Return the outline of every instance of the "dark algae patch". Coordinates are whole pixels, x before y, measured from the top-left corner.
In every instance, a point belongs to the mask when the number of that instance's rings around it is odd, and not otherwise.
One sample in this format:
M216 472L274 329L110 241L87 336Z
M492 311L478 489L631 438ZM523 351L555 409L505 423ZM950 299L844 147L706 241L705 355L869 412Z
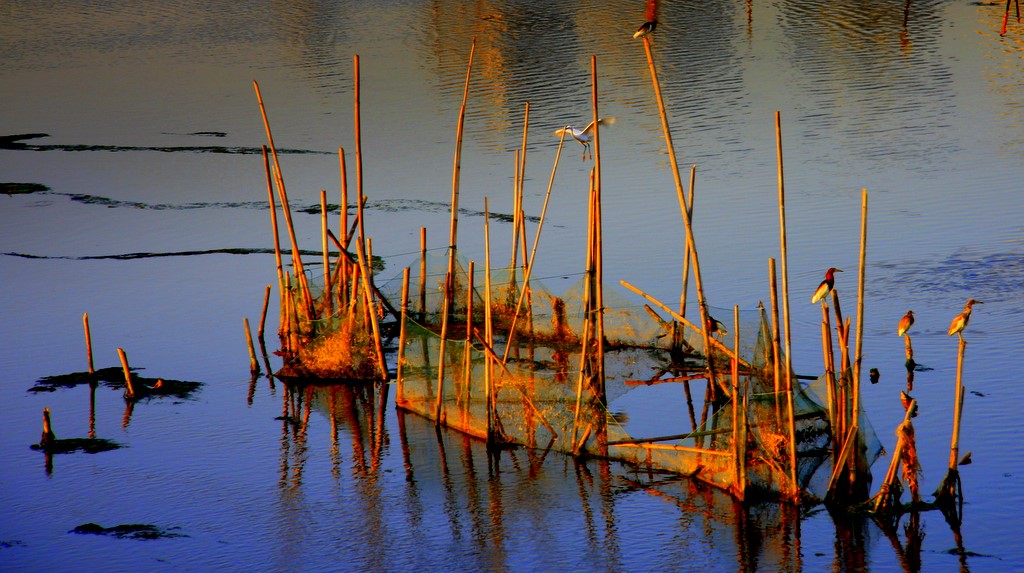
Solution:
M0 192L5 193L8 195L40 193L51 191L48 186L36 183L1 182L0 183Z
M32 450L42 451L48 454L62 454L78 452L79 451L90 454L94 454L122 448L124 445L112 440L97 438L70 438L66 439L57 439L53 440L46 445L34 444L30 446Z
M86 384L93 384L100 385L113 389L125 389L125 382L123 369L119 367L108 367L99 369L92 373L86 372L78 372L44 377L38 380L28 391L33 393L52 392L61 389L67 389ZM183 399L191 398L191 394L202 386L202 382L174 380L161 378L152 378L140 376L133 372L132 381L140 398L163 397L167 396Z
M185 534L178 533L179 527L164 528L151 524L123 524L110 527L104 527L92 522L77 526L68 533L83 534L104 535L122 539L151 540L164 538L189 537Z

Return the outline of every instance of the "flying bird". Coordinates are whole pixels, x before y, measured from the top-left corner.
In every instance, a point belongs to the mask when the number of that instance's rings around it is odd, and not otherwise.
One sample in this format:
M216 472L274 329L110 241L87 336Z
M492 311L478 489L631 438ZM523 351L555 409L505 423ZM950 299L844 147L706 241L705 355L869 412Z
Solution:
M909 329L914 323L915 319L912 310L908 310L906 314L903 316L899 322L897 332L899 336L904 336Z
M826 271L824 279L817 288L811 298L811 303L814 303L825 298L825 297L834 288L834 272L844 272L840 269L832 267Z
M968 324L974 304L982 304L982 301L978 301L972 298L969 298L966 303L963 311L954 318L951 323L947 334L951 336L956 333L962 340L962 332Z
M586 159L588 151L590 151L590 143L592 140L594 130L598 124L602 126L614 124L617 119L613 117L598 119L596 122L592 121L582 130L569 125L554 132L555 135L561 137L565 135L569 135L583 146L583 153L582 160ZM593 156L591 151L591 158Z

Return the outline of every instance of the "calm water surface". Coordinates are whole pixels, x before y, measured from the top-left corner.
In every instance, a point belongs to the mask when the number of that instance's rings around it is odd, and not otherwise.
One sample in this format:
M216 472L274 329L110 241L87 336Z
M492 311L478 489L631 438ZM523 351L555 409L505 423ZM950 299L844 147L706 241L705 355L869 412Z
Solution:
M1002 5L961 1L822 3L818 2L665 2L653 46L681 167L698 166L694 221L706 293L723 316L735 304L747 310L768 299L767 260L779 254L774 112L782 117L795 368L801 373L820 373L819 309L805 302L829 265L845 269L838 286L852 302L856 286L862 187L869 193L864 366L881 370L881 383L864 387L864 404L886 448L902 416L903 346L894 327L907 308L915 310L915 358L931 370L918 373L913 394L922 406L916 425L927 493L943 478L949 450L956 343L944 330L969 296L980 300L968 331L961 451L972 450L974 463L962 468L966 501L960 540L936 511L887 533L872 521L835 521L827 512L774 505L743 507L716 491L677 481L644 488L653 479L618 467L522 449L489 458L480 444L394 412L392 391L319 388L292 393L279 381L249 381L242 318L258 321L265 285L275 280L262 160L252 152L266 141L251 82L259 81L281 157L293 205L316 206L320 188L337 204L339 145L353 170L353 56L359 54L367 228L391 278L417 256L420 227L428 227L428 246L441 254L447 242L452 153L470 43L477 38L462 163L460 247L467 258L482 260L483 198L496 213L510 213L514 150L521 143L525 105L530 102L525 210L538 215L557 145L553 130L591 117L590 57L597 56L601 114L619 119L601 134L606 279L630 281L666 301L678 300L683 230L643 47L629 36L642 21L643 2L460 3L456 2L304 3L151 2L0 3L5 32L0 39L0 135L44 133L20 149L0 149L0 182L38 183L49 191L0 196L1 365L0 569L15 571L201 570L992 571L1024 570L1018 532L1024 527L1024 452L1020 445L1021 379L1009 361L1024 349L1024 24L999 37ZM587 172L574 144L562 154L535 271L558 293L578 278L584 263ZM90 313L97 367L116 366L119 346L144 376L203 382L191 398L143 401L127 412L119 391L99 386L91 410L89 387L28 393L39 378L85 370L81 316ZM113 452L54 456L49 472L36 444L43 407L52 409L57 437L103 436L127 446ZM177 536L148 541L68 534L76 525L154 524ZM667 415L682 392L672 387L631 400L631 416ZM319 249L319 217L297 215L300 246ZM492 226L493 252L508 253L508 224ZM919 545L907 531L927 532ZM875 467L877 484L889 457Z

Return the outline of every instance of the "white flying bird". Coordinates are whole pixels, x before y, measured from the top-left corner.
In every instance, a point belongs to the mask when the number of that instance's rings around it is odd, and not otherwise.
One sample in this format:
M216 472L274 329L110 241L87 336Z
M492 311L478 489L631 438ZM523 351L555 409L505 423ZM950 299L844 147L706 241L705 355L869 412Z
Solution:
M570 125L568 125L554 132L556 136L570 135L572 137L584 147L582 159L585 160L590 149L590 144L595 127L595 123L602 125L602 126L614 124L616 120L613 116L608 118L602 118L594 122L589 123L585 128L581 130Z

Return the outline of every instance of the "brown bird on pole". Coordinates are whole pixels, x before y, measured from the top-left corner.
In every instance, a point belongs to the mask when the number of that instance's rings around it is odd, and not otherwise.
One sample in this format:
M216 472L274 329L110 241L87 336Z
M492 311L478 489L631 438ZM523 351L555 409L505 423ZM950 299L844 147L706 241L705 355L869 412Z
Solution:
M962 332L968 324L974 304L982 304L984 302L969 298L966 303L963 311L955 317L952 321L948 331L949 337L956 333L962 340Z
M897 332L899 336L904 336L909 329L914 323L915 319L912 310L908 310L906 314L903 316L899 322Z
M825 296L834 288L834 272L844 272L840 269L832 267L825 272L825 278L818 287L811 298L811 302L814 303L825 298Z

